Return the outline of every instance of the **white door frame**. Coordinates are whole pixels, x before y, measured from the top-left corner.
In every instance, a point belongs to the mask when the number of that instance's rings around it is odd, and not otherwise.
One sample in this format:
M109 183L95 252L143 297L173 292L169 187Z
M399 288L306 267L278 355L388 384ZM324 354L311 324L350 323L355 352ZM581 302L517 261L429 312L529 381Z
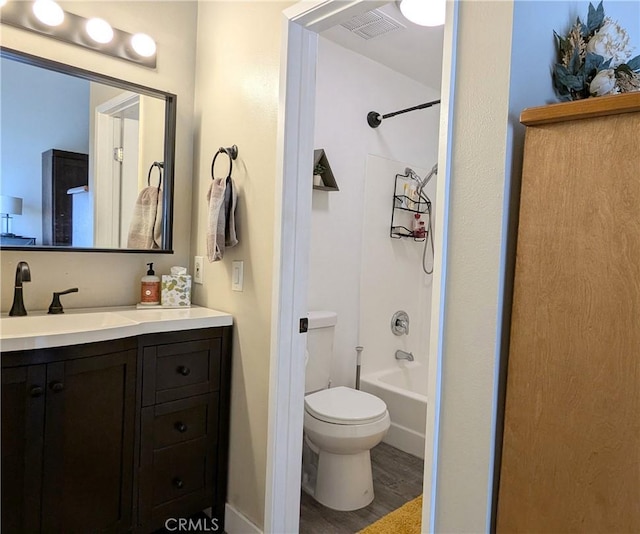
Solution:
M267 465L264 532L277 534L297 532L299 527L302 443L304 403L304 360L306 336L299 334L299 320L307 314L308 269L312 184L310 173L313 165L317 47L318 33L356 15L386 4L389 0L304 0L283 11L276 183L276 226L274 236L274 273ZM448 0L445 33L439 151L439 169L435 208L436 215L434 273L426 435L425 457L423 515L423 531L434 531L438 444L441 357L445 291L446 237L448 211L451 132L455 63L455 47L457 24L457 2Z
M140 103L140 95L129 91L125 91L115 97L97 106L94 111L95 122L94 149L95 159L93 165L93 175L90 179L89 190L92 195L94 230L94 245L104 248L113 247L117 248L121 247L120 234L120 179L113 179L120 174L120 164L114 159L115 137L120 138L120 133L116 134L114 117L123 111Z

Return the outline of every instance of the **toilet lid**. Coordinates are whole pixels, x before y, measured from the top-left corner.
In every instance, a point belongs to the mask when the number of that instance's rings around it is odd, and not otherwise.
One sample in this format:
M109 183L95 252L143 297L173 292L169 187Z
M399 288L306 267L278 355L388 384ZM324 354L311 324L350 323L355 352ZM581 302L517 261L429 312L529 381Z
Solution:
M326 422L340 424L363 424L376 421L383 417L387 410L386 403L377 397L362 391L340 386L316 392L305 397L305 409L309 414L318 419Z

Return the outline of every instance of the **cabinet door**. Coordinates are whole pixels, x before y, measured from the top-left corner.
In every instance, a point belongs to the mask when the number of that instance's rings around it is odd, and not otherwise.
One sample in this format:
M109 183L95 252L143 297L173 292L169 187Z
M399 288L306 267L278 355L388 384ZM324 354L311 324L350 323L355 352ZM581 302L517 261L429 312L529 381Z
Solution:
M50 364L47 368L47 394L43 490L43 530L47 532L118 532L127 530L131 525L135 404L136 351L131 350L117 353Z
M2 389L1 422L2 440L1 446L2 468L2 532L13 533L23 532L27 533L38 532L40 528L40 507L45 397L45 365L36 365L2 369Z

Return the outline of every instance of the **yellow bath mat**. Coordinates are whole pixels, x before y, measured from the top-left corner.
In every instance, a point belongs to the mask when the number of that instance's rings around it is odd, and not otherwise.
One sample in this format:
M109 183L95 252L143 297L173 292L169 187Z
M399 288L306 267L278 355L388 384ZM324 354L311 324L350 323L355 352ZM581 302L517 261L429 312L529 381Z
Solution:
M369 526L362 530L359 534L420 534L421 530L422 502L422 495L410 501L401 507L391 512Z

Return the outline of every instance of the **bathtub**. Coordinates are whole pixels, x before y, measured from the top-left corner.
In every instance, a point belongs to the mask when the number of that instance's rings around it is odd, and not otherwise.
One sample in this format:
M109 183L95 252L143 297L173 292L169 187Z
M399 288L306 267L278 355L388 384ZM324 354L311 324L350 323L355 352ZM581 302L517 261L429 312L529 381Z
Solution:
M417 362L403 364L399 368L361 375L360 387L362 390L378 396L386 403L391 419L391 426L383 441L401 450L423 459L425 446L425 435L427 400L427 367Z

